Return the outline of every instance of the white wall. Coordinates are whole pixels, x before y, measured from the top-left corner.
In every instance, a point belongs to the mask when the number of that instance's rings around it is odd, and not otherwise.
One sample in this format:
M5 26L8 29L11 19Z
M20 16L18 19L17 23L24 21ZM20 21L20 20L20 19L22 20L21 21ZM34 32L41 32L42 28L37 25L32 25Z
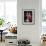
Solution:
M0 16L1 18L5 19L6 22L4 23L11 22L12 24L16 24L17 26L17 0L9 0L11 1L5 0L1 0L3 1L0 0Z
M18 4L17 7L18 7L17 10L17 16L18 20L17 18L18 23L17 21L18 28L17 32L18 30L18 39L29 39L31 43L40 43L40 36L41 32L40 28L41 24L41 8L42 4L41 6L42 3L41 2L43 1L39 0L18 0L17 3ZM22 9L35 9L35 24L33 25L23 25L22 22ZM38 44L38 46L39 46L39 45Z
M11 24L15 25L15 23L17 27L17 0L0 0L0 18L3 18L5 20L4 29L5 27L8 28L10 26L6 23L8 22L11 22ZM8 31L4 31L3 34L2 38L3 36L3 40L5 40L5 35L7 32ZM1 41L1 37L0 35L0 39ZM1 26L0 28L1 30ZM0 34L1 34L1 33L0 32Z

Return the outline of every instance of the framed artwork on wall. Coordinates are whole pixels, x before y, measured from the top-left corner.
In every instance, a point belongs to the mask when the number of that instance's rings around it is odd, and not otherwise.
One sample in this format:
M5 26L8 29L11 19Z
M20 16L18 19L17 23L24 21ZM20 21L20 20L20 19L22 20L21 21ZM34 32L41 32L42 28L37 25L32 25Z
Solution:
M25 25L30 25L31 23L31 25L35 24L35 9L22 9L22 23Z

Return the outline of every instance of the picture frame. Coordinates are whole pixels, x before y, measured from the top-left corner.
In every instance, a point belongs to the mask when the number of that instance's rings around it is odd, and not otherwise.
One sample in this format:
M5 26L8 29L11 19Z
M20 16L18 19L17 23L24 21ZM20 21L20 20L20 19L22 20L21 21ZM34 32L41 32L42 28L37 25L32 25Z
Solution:
M22 21L23 25L30 25L31 23L31 25L35 24L35 9L22 9Z

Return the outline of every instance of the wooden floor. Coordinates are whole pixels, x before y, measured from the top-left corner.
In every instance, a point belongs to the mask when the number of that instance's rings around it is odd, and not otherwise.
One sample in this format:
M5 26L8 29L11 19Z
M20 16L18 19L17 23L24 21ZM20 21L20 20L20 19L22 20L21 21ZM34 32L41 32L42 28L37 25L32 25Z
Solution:
M0 40L0 46L5 46L5 41L3 41L1 42ZM46 46L46 43L45 43L41 45L33 44L33 46Z
M5 46L5 42L3 41L2 43L0 40L0 46Z

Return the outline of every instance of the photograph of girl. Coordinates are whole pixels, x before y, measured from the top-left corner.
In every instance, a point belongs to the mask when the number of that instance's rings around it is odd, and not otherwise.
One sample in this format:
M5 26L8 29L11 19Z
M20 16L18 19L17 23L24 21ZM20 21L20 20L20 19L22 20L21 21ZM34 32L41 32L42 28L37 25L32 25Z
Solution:
M24 11L24 22L32 22L32 11Z

